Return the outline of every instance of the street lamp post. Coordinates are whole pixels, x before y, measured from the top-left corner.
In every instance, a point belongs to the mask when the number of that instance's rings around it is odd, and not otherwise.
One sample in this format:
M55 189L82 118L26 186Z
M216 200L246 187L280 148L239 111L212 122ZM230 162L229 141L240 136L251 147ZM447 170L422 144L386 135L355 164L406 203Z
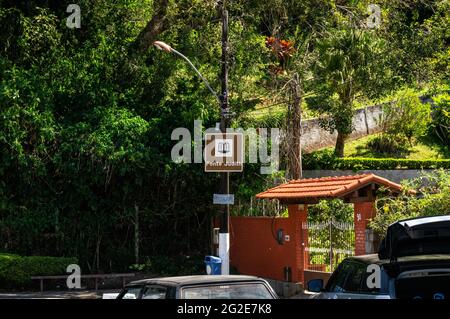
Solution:
M214 95L220 106L221 116L220 129L222 133L226 133L226 130L229 124L229 114L230 116L228 98L228 13L223 5L222 16L222 57L221 62L222 66L221 71L221 93L220 98L217 94L211 87L209 83L187 57L171 47L171 46L161 41L155 41L154 45L159 49L169 53L173 53L179 56L185 60L203 81L212 94ZM219 233L219 256L222 261L222 269L221 273L224 275L229 275L229 249L230 245L229 232L229 221L230 209L228 204L223 205L223 212L221 220L221 225ZM229 173L227 172L221 174L221 194L229 194Z

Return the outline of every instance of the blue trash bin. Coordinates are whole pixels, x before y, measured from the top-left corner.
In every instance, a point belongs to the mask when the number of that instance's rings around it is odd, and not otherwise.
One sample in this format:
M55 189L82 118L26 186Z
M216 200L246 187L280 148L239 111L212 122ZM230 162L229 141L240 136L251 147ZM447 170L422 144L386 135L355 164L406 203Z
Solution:
M204 261L206 265L206 273L209 275L220 275L221 273L221 265L222 261L221 258L214 256L206 256Z

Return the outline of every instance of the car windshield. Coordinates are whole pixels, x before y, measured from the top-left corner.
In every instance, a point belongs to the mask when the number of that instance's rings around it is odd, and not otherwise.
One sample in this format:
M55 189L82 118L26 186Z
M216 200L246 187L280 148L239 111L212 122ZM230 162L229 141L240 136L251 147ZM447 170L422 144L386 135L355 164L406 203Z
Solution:
M184 299L272 299L274 298L268 289L264 284L260 283L247 283L245 284L236 284L216 285L196 287L190 287L182 288L181 292L182 294L181 298Z

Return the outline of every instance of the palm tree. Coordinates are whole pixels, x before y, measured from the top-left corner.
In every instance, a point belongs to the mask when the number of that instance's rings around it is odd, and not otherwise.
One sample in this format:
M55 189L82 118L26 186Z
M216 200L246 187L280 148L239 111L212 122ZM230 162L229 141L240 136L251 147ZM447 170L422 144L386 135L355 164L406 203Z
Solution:
M307 100L309 108L317 110L322 113L321 123L323 127L331 132L338 131L335 149L335 154L340 157L344 157L344 146L347 138L353 130L352 120L354 113L353 103L358 97L371 97L374 92L378 92L379 84L386 72L381 66L383 42L376 36L375 31L350 28L345 28L338 30L333 30L324 37L318 40L316 44L316 62L313 68L314 78L313 82L315 95Z

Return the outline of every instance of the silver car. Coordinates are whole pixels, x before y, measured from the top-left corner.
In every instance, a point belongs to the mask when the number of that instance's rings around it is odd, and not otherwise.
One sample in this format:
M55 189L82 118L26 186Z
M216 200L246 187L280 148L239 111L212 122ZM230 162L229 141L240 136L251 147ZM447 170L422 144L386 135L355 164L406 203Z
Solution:
M389 226L386 236L382 243L378 254L350 257L344 260L333 273L325 287L321 279L315 279L308 282L308 290L319 293L312 298L324 299L450 299L450 216L431 217L410 219L397 222ZM372 278L376 278L374 286Z

